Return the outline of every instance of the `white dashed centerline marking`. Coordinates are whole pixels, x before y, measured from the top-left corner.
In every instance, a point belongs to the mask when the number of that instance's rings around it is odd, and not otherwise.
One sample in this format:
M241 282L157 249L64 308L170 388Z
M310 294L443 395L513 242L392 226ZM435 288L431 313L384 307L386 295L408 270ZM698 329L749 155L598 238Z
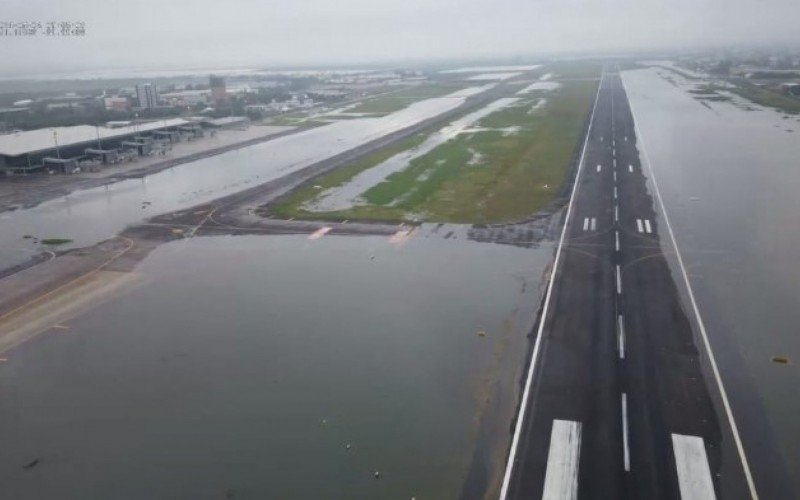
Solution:
M618 215L618 206L615 205L614 210L614 215L615 213L614 219L615 217L615 222L618 222L619 218Z
M613 165L613 166L616 170L616 158L614 158L612 159Z
M578 480L581 439L581 422L555 419L553 423L551 434L543 492L541 500L576 500L578 491Z
M625 337L623 317L620 313L618 316L618 351L620 359L625 359Z
M633 166L629 164L628 169L630 173L633 173Z
M601 172L602 166L601 164L598 164L596 168L596 169L598 173Z
M672 439L677 471L681 500L715 500L715 496L713 483L707 458L704 441L701 437L677 434L672 434Z
M618 253L620 250L620 245L619 232L617 231L615 231L615 249Z
M621 273L620 266L616 264L616 279L617 293L621 295L622 294Z
M616 200L618 197L617 187L615 186L614 185L613 198Z
M626 472L630 471L629 435L627 412L627 398L626 393L622 393L621 399L622 415L623 446L623 457L624 469Z
M636 219L637 229L639 233L642 233L643 231L643 227L642 220L640 219Z
M613 173L613 180L615 184L617 181L616 172L615 170Z
M649 219L644 219L645 229L648 234L652 233L651 223L650 223Z

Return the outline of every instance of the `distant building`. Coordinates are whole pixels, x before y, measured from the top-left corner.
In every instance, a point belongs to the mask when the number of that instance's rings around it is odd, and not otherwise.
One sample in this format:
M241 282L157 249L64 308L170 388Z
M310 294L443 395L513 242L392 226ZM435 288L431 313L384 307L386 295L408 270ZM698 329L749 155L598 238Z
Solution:
M212 74L209 77L209 84L211 91L211 99L213 103L217 105L226 101L228 97L224 78L220 76L216 76Z
M155 108L158 104L159 98L156 85L152 83L142 84L136 85L136 95L139 103L139 107L144 108Z
M206 104L208 103L211 92L210 90L182 90L184 91L179 91L162 94L162 98L168 103L173 106L184 106L195 105L201 103Z
M104 97L104 105L106 110L126 111L129 107L129 102L127 98L115 96L116 97Z

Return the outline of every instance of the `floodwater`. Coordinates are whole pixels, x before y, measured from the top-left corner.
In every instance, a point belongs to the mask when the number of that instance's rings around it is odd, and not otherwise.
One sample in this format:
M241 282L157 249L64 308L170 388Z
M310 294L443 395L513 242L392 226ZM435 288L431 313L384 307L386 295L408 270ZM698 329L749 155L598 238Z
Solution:
M66 323L69 329L51 330L5 354L0 377L0 479L5 497L14 499L155 498L407 499L479 497L487 482L502 476L532 326L540 297L540 279L554 252L551 243L532 249L466 241L458 228L454 240L426 227L403 245L392 244L389 238L328 236L312 241L303 236L256 236L198 237L162 245L137 267L141 285Z
M800 436L800 398L796 397L800 378L800 264L800 225L797 218L800 213L800 118L742 101L718 102L696 100L686 91L698 85L664 69L625 71L622 76L639 127L701 310L732 402L734 415L746 423L742 431L745 448L767 437L746 432L751 406L741 402L754 400L741 393L748 387L754 387L756 404L763 403L773 439L778 443L796 491L800 488L800 454L796 451ZM789 364L772 363L772 356L788 356ZM666 81L660 74L668 75L677 85Z
M468 97L492 87L488 86L464 88L446 96L422 100L394 113L381 117L345 120L181 165L140 179L127 180L96 188L76 191L67 196L30 208L0 214L0 270L25 261L42 250L28 235L40 238L67 238L73 240L72 247L89 246L117 234L126 227L156 215L195 206L285 175L373 140L458 107Z
M337 186L325 191L316 199L312 200L305 208L319 212L343 210L365 202L359 198L361 194L384 181L390 174L405 169L415 159L423 156L442 144L467 131L475 132L481 130L469 128L474 124L489 115L517 102L519 98L499 98L476 111L454 120L447 125L429 135L420 145L396 154L377 165L359 173L342 186Z

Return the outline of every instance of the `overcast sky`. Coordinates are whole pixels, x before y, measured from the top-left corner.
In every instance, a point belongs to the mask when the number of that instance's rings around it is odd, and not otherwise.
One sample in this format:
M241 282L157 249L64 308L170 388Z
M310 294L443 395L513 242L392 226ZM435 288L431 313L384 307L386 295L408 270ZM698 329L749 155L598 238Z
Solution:
M572 52L608 52L732 44L798 42L799 0L212 0L2 0L1 20L85 21L87 29L86 37L0 37L1 76L102 69L162 69L366 64L418 59L506 57Z

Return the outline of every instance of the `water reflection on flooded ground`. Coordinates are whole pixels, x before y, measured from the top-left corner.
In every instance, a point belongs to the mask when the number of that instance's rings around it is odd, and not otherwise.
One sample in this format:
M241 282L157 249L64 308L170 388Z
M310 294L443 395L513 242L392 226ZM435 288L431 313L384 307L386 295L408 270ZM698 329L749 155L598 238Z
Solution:
M203 237L163 244L138 266L144 285L6 354L0 379L0 437L4 444L0 472L5 494L15 498L159 498L172 497L195 498L457 498L465 487L470 499L495 488L502 472L532 325L540 297L539 282L553 251L550 243L534 249L474 242L423 231L413 238L271 236ZM39 459L33 470L21 466Z

